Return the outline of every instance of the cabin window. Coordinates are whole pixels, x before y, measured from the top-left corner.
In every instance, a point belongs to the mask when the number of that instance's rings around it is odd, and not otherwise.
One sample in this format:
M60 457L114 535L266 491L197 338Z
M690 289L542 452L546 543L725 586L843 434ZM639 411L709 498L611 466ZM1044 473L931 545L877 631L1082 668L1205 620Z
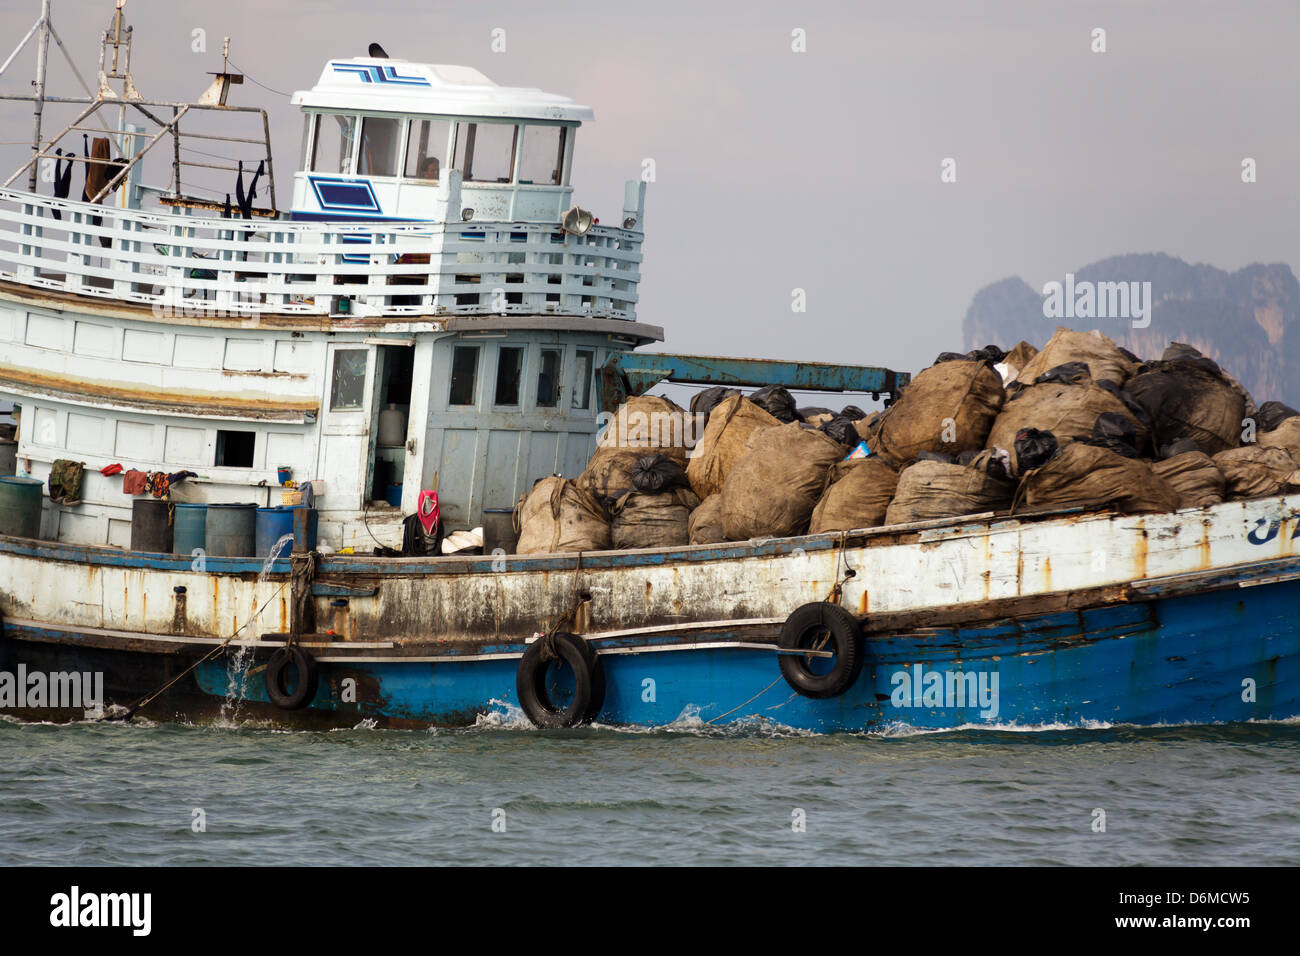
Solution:
M521 184L562 185L566 128L558 126L525 126L524 131L519 176Z
M330 410L335 411L357 410L363 408L364 402L365 383L368 361L368 349L341 349L334 352L333 373L331 377Z
M323 114L318 117L312 161L310 168L313 172L332 174L350 174L352 165L351 149L354 137L355 117L335 114Z
M537 388L537 406L541 408L553 408L559 405L560 383L561 353L558 349L542 349L540 355L541 360L538 373Z
M576 353L574 387L572 408L582 410L591 408L591 393L594 359L594 352L590 350L578 350Z
M475 404L476 378L479 350L479 346L456 346L453 351L451 380L448 405L463 406Z
M256 433L251 431L217 430L215 466L222 467L253 468Z
M446 158L446 150L450 133L450 122L437 120L410 120L403 176L408 178L432 181L437 181Z
M457 123L455 168L461 169L464 181L496 183L511 183L517 127L513 125L485 123Z
M401 132L401 121L395 118L365 117L362 122L360 148L358 154L358 174L381 177L395 177L397 173L397 157Z
M517 406L520 402L520 384L524 349L517 347L501 347L498 351L498 364L494 404L498 406Z

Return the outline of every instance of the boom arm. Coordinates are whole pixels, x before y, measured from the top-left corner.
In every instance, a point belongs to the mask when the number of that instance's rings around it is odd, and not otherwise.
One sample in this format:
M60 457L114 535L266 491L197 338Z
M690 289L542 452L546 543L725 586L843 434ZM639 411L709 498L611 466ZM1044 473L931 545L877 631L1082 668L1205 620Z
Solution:
M600 394L602 410L612 411L629 397L643 394L661 381L690 384L759 387L776 384L793 390L871 393L873 400L885 393L887 405L892 403L910 379L910 374L877 367L726 357L639 352L623 352L612 356L600 372Z

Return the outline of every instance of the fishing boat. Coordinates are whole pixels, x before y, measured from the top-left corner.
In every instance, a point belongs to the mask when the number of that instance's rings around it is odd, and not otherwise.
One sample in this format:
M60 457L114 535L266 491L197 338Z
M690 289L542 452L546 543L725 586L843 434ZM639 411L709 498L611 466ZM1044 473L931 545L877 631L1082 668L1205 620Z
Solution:
M767 385L896 398L910 376L884 368L643 352L665 332L637 318L647 182L629 181L609 226L575 203L571 177L578 130L593 111L562 96L497 85L473 68L397 60L373 45L367 56L328 59L314 87L294 94L304 132L288 210L278 208L267 112L229 102L244 77L226 62L197 101L150 100L135 88L122 0L102 38L97 90L82 98L47 95L44 74L53 28L48 0L27 39L39 45L36 92L2 96L35 103L33 155L0 186L0 404L16 407L15 476L0 482L0 607L0 711L28 719L248 720L295 728L464 726L510 714L536 725L772 725L813 731L1276 720L1300 715L1299 498L1277 496L1162 514L1127 515L1108 508L985 514L816 535L655 549L519 555L502 548L398 557L411 517L434 500L444 527L489 533L541 477L581 473L610 411L661 383ZM218 523L239 509L282 507L287 494L312 498L265 548L214 549ZM219 147L253 150L236 174L235 203L186 191L191 171L217 165ZM128 475L144 476L164 507L150 515L124 487ZM41 127L48 103L76 105L76 119L51 137ZM181 545L183 524L204 511L208 547ZM160 161L172 171L167 185L146 185L144 168ZM68 195L71 168L87 181L80 200Z

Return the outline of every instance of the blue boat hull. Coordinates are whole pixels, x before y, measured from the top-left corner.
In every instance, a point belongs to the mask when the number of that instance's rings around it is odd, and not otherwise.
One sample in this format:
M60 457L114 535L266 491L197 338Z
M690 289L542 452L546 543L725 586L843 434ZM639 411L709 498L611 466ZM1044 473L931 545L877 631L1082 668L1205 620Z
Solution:
M597 723L653 727L694 721L718 726L762 718L782 726L819 732L887 730L896 727L942 729L969 726L1211 723L1292 718L1300 713L1300 581L1283 581L962 626L940 627L865 639L866 659L859 679L843 696L814 700L795 693L782 677L774 651L722 641L711 648L695 634L686 645L671 637L598 643L607 689ZM260 674L270 649L256 649L246 673L236 673L225 655L207 661L140 712L146 716L200 720L218 715L301 727L350 726L369 719L381 726L465 726L518 708L515 680L520 648L503 645L480 656L438 661L322 658L316 697L301 711L281 711L269 703ZM84 646L75 633L7 627L0 663L4 669L103 670L109 703L129 705L181 671L175 655Z

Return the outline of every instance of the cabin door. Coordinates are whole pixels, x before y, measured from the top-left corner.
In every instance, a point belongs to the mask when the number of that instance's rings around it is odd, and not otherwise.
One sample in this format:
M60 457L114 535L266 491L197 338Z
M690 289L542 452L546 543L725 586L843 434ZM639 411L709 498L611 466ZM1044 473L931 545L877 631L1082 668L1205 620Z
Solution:
M329 346L329 370L323 430L323 474L326 495L331 509L361 510L369 492L372 431L372 419L375 415L376 346L360 343L336 343Z

